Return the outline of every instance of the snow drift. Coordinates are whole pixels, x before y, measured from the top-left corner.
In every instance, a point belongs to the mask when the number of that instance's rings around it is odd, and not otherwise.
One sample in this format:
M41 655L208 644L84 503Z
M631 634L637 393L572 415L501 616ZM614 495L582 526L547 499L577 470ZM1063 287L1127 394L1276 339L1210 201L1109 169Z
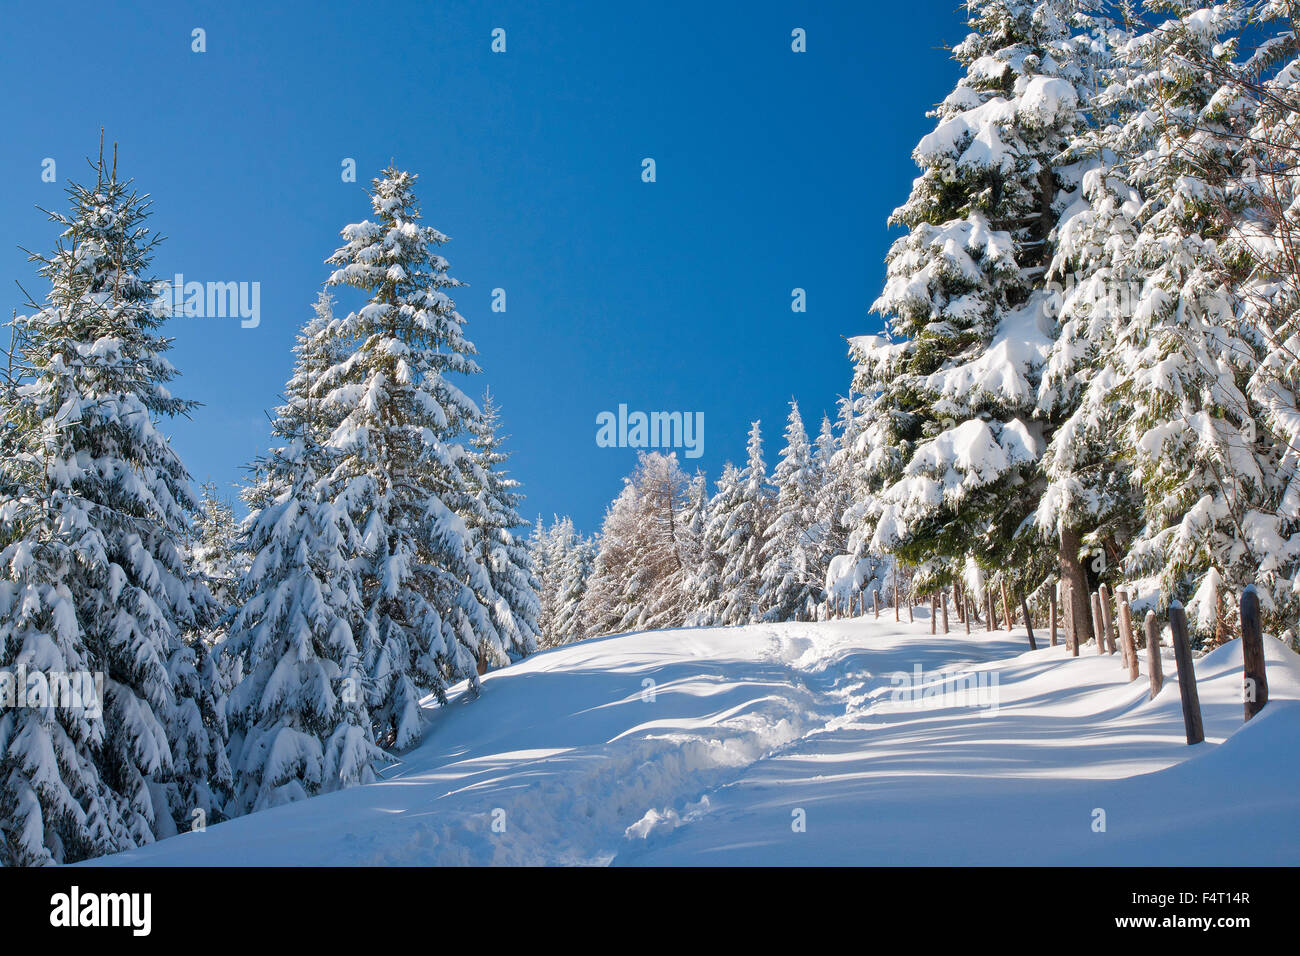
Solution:
M1240 644L1228 644L1196 663L1207 741L1185 746L1172 651L1166 649L1166 685L1152 701L1146 676L1130 684L1117 656L1069 656L1060 645L1029 653L1023 631L930 636L924 607L913 624L871 619L634 633L579 643L539 654L486 676L481 698L430 711L425 741L374 783L258 813L98 861L92 865L793 864L1201 864L1295 865L1300 862L1300 659L1276 641L1267 640L1271 702L1255 720L1242 724ZM994 694L992 704L936 692L956 675Z

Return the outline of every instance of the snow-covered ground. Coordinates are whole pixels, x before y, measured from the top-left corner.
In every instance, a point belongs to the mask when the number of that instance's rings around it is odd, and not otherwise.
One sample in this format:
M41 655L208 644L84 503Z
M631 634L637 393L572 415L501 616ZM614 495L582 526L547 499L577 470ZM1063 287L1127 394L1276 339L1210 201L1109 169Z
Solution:
M1172 650L1165 648L1165 690L1149 702L1147 676L1130 684L1117 656L1068 656L1063 646L1029 652L1023 631L931 636L922 609L915 624L895 624L892 611L851 621L645 632L589 641L546 652L486 677L481 698L432 711L425 743L402 757L380 783L266 811L102 860L98 865L347 864L1300 864L1300 657L1267 639L1271 702L1255 720L1242 725L1240 642L1223 647L1196 663L1207 741L1186 747ZM971 671L979 692L958 687L918 709L898 699L899 671L913 676L918 665L925 680Z

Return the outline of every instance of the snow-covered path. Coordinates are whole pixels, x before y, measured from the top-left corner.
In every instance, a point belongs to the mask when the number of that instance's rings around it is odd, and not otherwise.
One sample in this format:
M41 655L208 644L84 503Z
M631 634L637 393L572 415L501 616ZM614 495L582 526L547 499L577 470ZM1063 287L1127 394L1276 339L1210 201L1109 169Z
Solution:
M378 783L253 815L96 862L102 864L737 864L1300 863L1300 657L1268 641L1271 704L1242 728L1239 644L1234 642L1196 663L1207 741L1194 749L1185 746L1172 652L1166 650L1166 689L1150 702L1146 675L1130 685L1116 655L1068 658L1062 646L1029 653L1023 631L930 636L928 622L872 620L649 632L605 638L549 651L486 677L482 698L433 711L426 740ZM894 700L899 671L912 676L919 665L926 680L944 672L972 672L984 696L963 691L916 709ZM1098 809L1105 812L1105 832L1095 830Z

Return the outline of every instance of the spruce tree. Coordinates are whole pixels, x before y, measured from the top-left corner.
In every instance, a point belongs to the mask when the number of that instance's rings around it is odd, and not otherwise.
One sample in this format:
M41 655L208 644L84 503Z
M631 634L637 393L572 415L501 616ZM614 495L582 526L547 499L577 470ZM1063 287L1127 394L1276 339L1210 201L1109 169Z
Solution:
M147 228L149 202L100 158L94 186L69 185L70 212L49 214L62 233L52 254L31 256L51 288L44 303L17 322L21 380L6 395L0 542L5 578L0 584L0 667L99 675L103 698L90 708L16 708L0 716L0 858L11 863L65 862L148 843L187 820L207 782L197 778L221 734L186 691L194 657L184 638L198 634L214 611L211 597L185 564L182 547L196 503L182 462L159 426L160 420L188 413L194 404L172 396L165 384L175 376L149 270L157 240Z
M476 558L472 534L454 508L471 496L464 477L462 437L480 412L452 379L479 371L449 291L462 285L448 274L448 263L437 251L448 237L421 222L413 174L391 168L372 182L371 201L375 218L343 228L344 243L328 261L337 267L328 280L330 286L351 286L366 294L367 304L330 324L330 340L348 354L324 373L325 407L336 411L341 420L325 444L335 463L330 478L339 505L361 534L363 625L358 637L372 684L371 712L378 744L403 749L421 737L419 698L428 692L444 703L449 685L465 678L477 693L477 661L482 648L501 645L486 598L492 591L487 571Z
M1239 277L1239 310L1256 364L1245 390L1254 407L1251 424L1256 452L1266 462L1261 497L1264 507L1257 509L1252 526L1259 563L1253 574L1266 625L1276 634L1285 631L1300 612L1300 534L1300 496L1295 493L1300 472L1300 338L1295 321L1300 312L1300 194L1293 171L1300 166L1300 62L1295 9L1285 4L1268 4L1256 12L1269 29L1232 77L1255 108L1244 154L1229 189L1239 191L1250 215L1242 217L1226 257L1232 264L1231 274Z
M519 481L509 477L503 467L510 455L501 449L505 439L497 434L499 412L489 393L484 398L480 416L472 423L473 443L465 462L470 499L463 510L463 517L472 535L480 564L487 570L490 593L496 597L492 605L493 620L505 646L490 648L498 663L528 655L537 649L540 583L534 572L532 556L527 543L518 533L525 524L517 511L522 499Z
M842 452L841 435L837 435L835 425L829 417L824 415L818 437L814 443L813 460L815 487L813 509L815 544L815 561L809 577L817 585L811 597L814 603L820 602L831 559L837 555L847 553L849 546L849 532L844 517L854 503L853 491L855 470ZM841 406L849 406L849 400L841 400ZM852 442L852 433L845 435Z
M692 608L685 623L695 626L708 626L721 623L725 602L721 587L731 516L740 507L740 470L727 461L715 486L715 493L709 500L703 522L699 560L688 576L685 587L691 598Z
M720 525L715 532L722 563L718 586L719 606L718 622L726 624L751 623L759 618L759 587L766 530L771 522L772 496L763 459L761 425L756 420L751 427L747 444L747 463L738 473L734 499L722 503L722 509L715 519Z
M374 764L385 756L375 743L366 704L368 680L354 630L363 624L362 589L353 562L360 549L358 533L347 510L336 506L330 479L335 456L325 444L335 423L325 406L320 375L329 369L332 350L330 302L323 296L297 340L295 368L273 422L272 433L281 442L257 464L258 481L248 496L254 508L245 525L253 559L241 585L246 598L233 621L224 652L239 658L242 678L229 697L232 756L238 787L231 811L247 813L374 779Z
M813 455L797 404L792 401L785 436L786 444L772 476L777 491L772 507L772 519L764 534L758 601L763 617L768 620L789 620L804 607L821 584L814 576L818 563L816 532L816 499L818 484Z
M681 524L685 503L686 480L674 456L641 452L634 473L626 479L623 490L608 509L600 534L599 549L583 602L583 612L592 635L678 626L685 621L687 610L683 586L686 570L681 555Z
M1261 363L1251 327L1243 324L1230 276L1239 268L1230 258L1235 223L1253 214L1249 194L1237 188L1243 174L1241 145L1251 123L1248 98L1230 80L1248 7L1233 1L1202 10L1197 3L1160 3L1158 24L1125 47L1126 87L1142 98L1145 108L1121 126L1114 137L1117 150L1129 157L1129 177L1143 195L1136 236L1124 259L1143 280L1131 314L1116 334L1116 377L1108 395L1143 499L1143 523L1129 549L1128 571L1157 577L1164 602L1192 599L1201 627L1212 630L1218 613L1207 598L1223 584L1236 593L1252 582L1282 532L1270 490L1277 464L1256 430L1265 417L1250 398L1250 381Z
M1082 6L1074 0L976 0L968 5L972 32L954 51L966 74L935 112L939 122L913 152L922 171L908 200L890 220L910 230L889 251L887 285L872 309L888 317L888 336L863 336L851 341L857 368L853 389L863 395L864 428L873 433L870 468L879 487L872 506L862 511L858 539L932 572L941 582L959 575L966 554L975 555L987 568L1008 565L1042 492L1036 466L1045 446L1044 425L1035 419L1038 379L1052 338L1044 276L1050 256L1050 238L1072 180L1056 162L1084 124L1080 109L1089 96L1086 50L1074 34ZM1061 539L1062 560L1077 568L1077 540Z
M535 576L538 583L538 606L537 625L540 646L545 647L555 646L559 642L554 639L559 580L562 573L563 547L559 539L564 522L556 517L551 527L547 528L539 515L528 542Z
M220 497L215 483L209 481L200 486L199 504L188 550L190 564L194 571L202 576L209 590L222 609L229 609L236 603L238 582L242 577L247 564L240 539L239 526L230 503Z
M565 545L558 568L553 644L563 644L583 639L591 634L584 609L584 602L599 550L598 542L575 532L571 520L566 517Z

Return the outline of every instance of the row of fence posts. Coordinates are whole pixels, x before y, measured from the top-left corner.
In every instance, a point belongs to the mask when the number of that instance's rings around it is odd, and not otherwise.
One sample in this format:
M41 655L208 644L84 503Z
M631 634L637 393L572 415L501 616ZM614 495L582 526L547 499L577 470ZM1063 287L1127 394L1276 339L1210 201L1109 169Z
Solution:
M1130 682L1140 679L1138 636L1127 589L1117 589L1113 596L1105 583L1090 595L1091 625L1099 655L1119 653L1121 666L1127 671ZM1267 704L1268 694L1258 594L1253 586L1244 589L1239 603L1242 640L1244 719L1248 721ZM1183 606L1175 601L1168 610L1168 623L1175 658L1187 744L1192 745L1205 740L1186 615ZM1059 581L1056 587L1047 587L1049 645L1058 646L1058 633L1063 627L1065 644L1073 656L1079 656L1080 640L1068 609L1073 605L1067 581ZM1162 628L1153 609L1148 611L1142 622L1142 642L1145 646L1150 687L1149 699L1154 699L1164 685L1163 665L1160 652ZM866 615L867 592L835 595L822 608L824 620ZM949 588L930 593L930 634L950 633ZM951 588L953 610L969 635L973 619L978 623L976 603L965 588L955 584ZM983 595L986 631L1000 630L994 588L989 586ZM1023 592L1017 598L1031 650L1037 650L1029 599ZM1005 580L1000 586L1002 618L1008 631L1017 626ZM900 592L895 569L892 592L895 621L901 621ZM879 619L882 604L878 588L870 596L872 614ZM906 601L909 622L913 622L916 596L909 594ZM803 619L815 619L817 609L809 605ZM1217 608L1217 594L1212 599Z

